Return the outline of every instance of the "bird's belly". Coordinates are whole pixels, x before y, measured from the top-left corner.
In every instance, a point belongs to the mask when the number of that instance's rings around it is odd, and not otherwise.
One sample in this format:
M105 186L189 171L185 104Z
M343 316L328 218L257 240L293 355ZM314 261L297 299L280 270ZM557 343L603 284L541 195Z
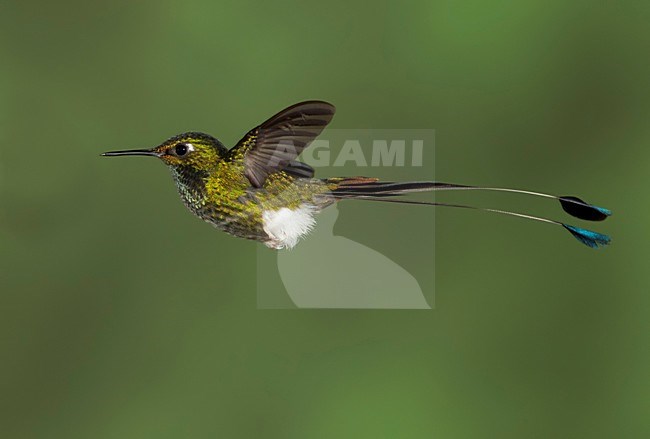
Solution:
M264 243L269 247L277 249L288 248L293 248L298 242L300 238L306 235L312 230L315 225L315 221L314 216L317 211L316 206L305 203L295 208L283 207L275 210L267 209L262 212L262 226L269 239Z
M265 241L268 237L262 226L261 212L253 210L252 211L234 206L229 206L209 204L194 212L198 216L207 222L219 229L237 237L261 241Z
M272 192L265 191L250 191L244 196L233 197L231 192L215 197L218 202L209 202L199 207L197 215L214 226L234 236L257 240L272 248L278 249L295 247L301 237L309 233L315 224L314 215L323 208L333 202L334 198L314 197L313 190Z
M309 233L315 225L314 215L319 210L315 205L305 203L294 208L285 207L264 209L256 212L249 212L242 210L235 211L214 206L207 206L194 213L202 219L223 231L238 237L256 240L262 242L269 247L276 249L291 248L295 246L301 238Z

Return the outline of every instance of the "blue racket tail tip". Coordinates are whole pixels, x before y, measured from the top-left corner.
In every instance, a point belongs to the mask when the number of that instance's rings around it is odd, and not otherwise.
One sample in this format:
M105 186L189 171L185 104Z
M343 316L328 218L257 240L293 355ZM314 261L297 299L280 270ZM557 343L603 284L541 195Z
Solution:
M611 242L611 238L607 235L596 232L578 227L565 224L561 225L572 234L578 241L591 248L597 249L598 247L609 245Z
M586 203L586 202L579 198L574 196L563 196L558 198L564 211L577 218L590 221L602 221L612 215L611 210Z

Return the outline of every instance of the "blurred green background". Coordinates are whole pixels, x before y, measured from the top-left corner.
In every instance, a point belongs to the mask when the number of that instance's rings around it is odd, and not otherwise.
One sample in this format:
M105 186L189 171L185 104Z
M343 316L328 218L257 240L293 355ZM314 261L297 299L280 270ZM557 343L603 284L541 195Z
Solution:
M0 243L2 250L0 329L0 435L5 438L316 438L647 437L650 433L650 355L647 174L650 161L649 88L650 7L644 2L595 3L583 1L347 2L225 1L0 2ZM103 150L151 146L178 132L202 129L231 146L248 129L285 106L304 99L327 99L339 107L333 128L435 128L438 179L580 195L615 212L614 218L593 228L613 235L612 247L592 252L558 229L508 218L445 210L436 212L436 310L424 311L257 310L255 244L217 232L186 212L163 165L147 159L100 159ZM416 233L417 210L351 204L341 206L336 232L354 239L360 222L393 235ZM480 201L557 216L557 206L523 197L494 195ZM471 201L475 194L450 194L444 200ZM382 223L381 212L401 220Z

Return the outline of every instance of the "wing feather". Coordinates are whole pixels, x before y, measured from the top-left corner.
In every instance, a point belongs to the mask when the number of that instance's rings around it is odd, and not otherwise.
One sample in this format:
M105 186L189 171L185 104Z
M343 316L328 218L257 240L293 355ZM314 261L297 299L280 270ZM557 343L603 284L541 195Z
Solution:
M267 177L273 173L284 171L292 175L304 178L312 178L315 172L309 165L295 160L298 156L323 130L333 118L335 111L335 107L327 102L319 101L307 101L296 104L281 111L263 123L246 134L229 153L231 159L244 161L244 173L254 187L262 187Z

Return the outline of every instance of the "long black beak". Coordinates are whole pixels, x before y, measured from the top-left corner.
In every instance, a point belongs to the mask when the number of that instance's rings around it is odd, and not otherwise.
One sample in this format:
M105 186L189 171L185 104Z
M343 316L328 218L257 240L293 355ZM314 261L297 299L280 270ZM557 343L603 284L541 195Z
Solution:
M159 153L154 150L150 149L141 149L137 150L129 150L117 151L105 152L100 155L103 156L110 156L108 157L117 156L149 156L160 157Z

